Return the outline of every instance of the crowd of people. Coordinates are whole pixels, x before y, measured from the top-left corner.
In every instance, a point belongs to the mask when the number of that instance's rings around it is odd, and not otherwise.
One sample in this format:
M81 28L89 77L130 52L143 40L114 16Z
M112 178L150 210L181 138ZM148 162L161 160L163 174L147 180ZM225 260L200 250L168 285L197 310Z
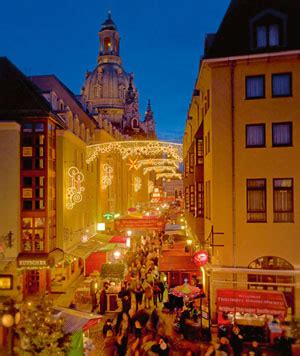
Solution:
M162 306L168 301L168 286L164 276L159 271L159 260L161 253L163 241L163 235L154 232L142 237L128 252L126 256L127 272L122 285L121 290L118 294L121 304L121 310L115 319L107 319L103 328L103 336L105 340L107 355L142 355L152 352L159 355L168 355L171 347L169 338L166 334L166 329L165 321L159 315L157 307ZM100 294L100 309L102 314L105 310L105 306L106 302L104 297L107 286L105 283Z

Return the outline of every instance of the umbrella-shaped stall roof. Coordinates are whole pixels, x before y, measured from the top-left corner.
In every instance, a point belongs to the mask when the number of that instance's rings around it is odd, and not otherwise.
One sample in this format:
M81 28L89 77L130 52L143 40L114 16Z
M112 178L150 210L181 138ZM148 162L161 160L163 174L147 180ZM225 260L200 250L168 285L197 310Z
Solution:
M187 283L183 283L185 284L178 286L173 289L172 294L178 297L187 297L194 298L200 295L201 294L201 290L197 287L191 285Z

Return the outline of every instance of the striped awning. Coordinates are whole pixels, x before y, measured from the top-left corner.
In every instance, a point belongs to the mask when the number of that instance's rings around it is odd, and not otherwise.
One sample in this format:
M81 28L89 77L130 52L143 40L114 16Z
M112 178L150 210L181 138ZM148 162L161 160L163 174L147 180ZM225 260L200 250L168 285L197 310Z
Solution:
M57 318L62 317L64 320L63 331L66 333L74 333L80 330L85 331L95 325L99 323L103 316L96 315L92 313L89 313L75 310L61 307L55 307L53 309L53 313Z

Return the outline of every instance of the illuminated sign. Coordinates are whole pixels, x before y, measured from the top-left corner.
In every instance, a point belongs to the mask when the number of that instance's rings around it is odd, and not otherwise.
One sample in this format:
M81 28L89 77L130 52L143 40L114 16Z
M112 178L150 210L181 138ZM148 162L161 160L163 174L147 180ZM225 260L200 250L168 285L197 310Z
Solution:
M194 263L199 267L204 266L208 261L209 255L208 257L208 252L204 250L199 250L201 251L196 252L193 258Z

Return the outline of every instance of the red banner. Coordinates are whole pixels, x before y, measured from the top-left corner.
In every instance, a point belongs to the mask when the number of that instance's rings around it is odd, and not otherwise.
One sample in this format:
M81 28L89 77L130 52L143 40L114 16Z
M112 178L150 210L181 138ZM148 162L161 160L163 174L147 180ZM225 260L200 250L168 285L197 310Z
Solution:
M238 312L243 313L262 314L281 315L285 316L287 311L287 304L283 293L276 291L259 291L245 290L223 289L217 289L217 311L224 312Z
M152 218L134 219L131 218L127 219L119 219L115 220L115 229L118 230L130 229L145 230L151 229L158 230L163 230L165 225L165 223L163 219L156 218Z

